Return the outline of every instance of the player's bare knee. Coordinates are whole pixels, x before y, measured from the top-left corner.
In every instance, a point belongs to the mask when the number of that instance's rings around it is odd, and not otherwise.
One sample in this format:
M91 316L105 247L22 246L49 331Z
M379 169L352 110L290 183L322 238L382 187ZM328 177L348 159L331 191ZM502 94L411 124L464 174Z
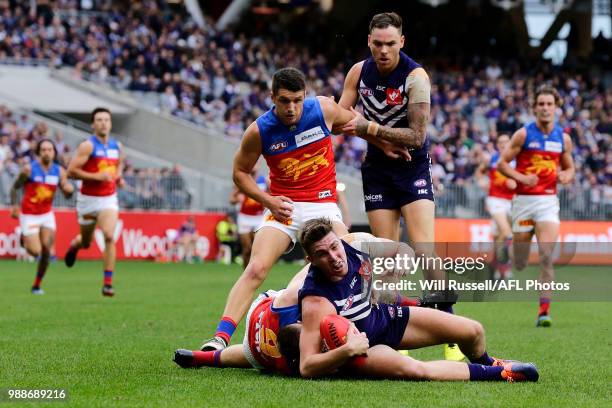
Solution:
M484 338L485 332L484 328L481 323L471 320L470 323L470 336L473 342L476 343L480 341Z
M243 275L245 279L251 282L258 283L256 284L261 285L267 276L268 268L259 259L255 258L251 258L249 263L244 271Z

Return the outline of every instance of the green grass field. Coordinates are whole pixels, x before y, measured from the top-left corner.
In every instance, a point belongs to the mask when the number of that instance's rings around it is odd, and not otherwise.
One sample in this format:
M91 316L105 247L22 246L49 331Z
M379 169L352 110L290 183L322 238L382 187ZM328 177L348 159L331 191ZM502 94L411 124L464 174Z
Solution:
M65 388L69 394L68 405L88 407L99 406L204 406L299 407L488 406L610 406L612 336L610 330L611 303L557 302L552 304L553 328L535 329L536 302L461 303L455 312L480 320L487 330L488 350L491 355L536 362L540 370L540 381L536 383L418 383L394 381L338 380L302 380L263 375L254 370L226 369L183 370L171 361L175 348L195 348L214 331L228 291L241 270L236 266L135 263L119 263L115 278L116 298L103 298L100 293L102 277L100 262L80 262L70 271L59 262L52 265L43 283L45 296L33 296L28 292L34 276L34 264L0 261L0 388ZM299 268L293 265L277 265L264 285L266 289L283 287ZM411 352L412 356L422 359L439 359L443 355L441 346ZM234 337L235 342L242 341L242 323ZM13 405L23 407L35 404L20 402Z

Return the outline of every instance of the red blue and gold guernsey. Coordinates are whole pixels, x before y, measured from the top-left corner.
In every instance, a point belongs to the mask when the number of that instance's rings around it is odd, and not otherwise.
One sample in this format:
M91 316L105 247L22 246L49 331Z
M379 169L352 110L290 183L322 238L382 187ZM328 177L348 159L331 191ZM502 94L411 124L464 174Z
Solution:
M92 152L89 158L82 168L85 171L93 173L107 172L114 176L117 175L120 155L120 148L118 142L114 139L109 138L106 144L103 144L98 137L92 135L89 139L93 146ZM115 193L116 189L116 180L106 182L87 180L83 180L82 185L80 190L82 194L90 196L109 196Z
M21 204L21 214L39 215L47 213L51 211L52 204L55 193L60 180L61 171L60 166L56 163L52 163L48 171L45 171L40 163L35 159L31 164L31 173L29 178L24 187L24 193Z
M497 165L500 157L500 153L496 151L491 157L489 165L489 175L490 181L489 192L488 196L495 197L506 199L511 199L514 195L515 191L508 188L506 183L508 179L507 177L497 170Z
M243 214L248 215L257 216L263 214L264 208L262 204L255 200L245 195L243 200L240 206L239 212ZM267 191L267 184L264 176L259 176L256 181L257 186L263 191Z
M535 174L538 178L538 182L533 188L518 182L516 194L521 195L554 195L557 191L557 170L564 148L563 129L557 123L550 134L545 134L537 127L535 121L525 127L526 131L526 137L522 149L517 157L517 165L516 170L521 173L526 175Z
M280 121L272 108L256 120L259 130L262 143L262 153L270 170L270 193L275 196L283 195L297 202L336 202L336 174L333 150L330 133L326 125L319 101L315 98L305 98L302 115L298 123L293 126L287 126Z
M253 356L264 369L285 374L290 374L291 370L288 366L286 358L280 354L277 340L279 331L284 326L298 322L299 309L297 305L277 308L273 306L274 297L270 297L262 300L251 313L251 317L247 323L249 336L248 341L251 352Z

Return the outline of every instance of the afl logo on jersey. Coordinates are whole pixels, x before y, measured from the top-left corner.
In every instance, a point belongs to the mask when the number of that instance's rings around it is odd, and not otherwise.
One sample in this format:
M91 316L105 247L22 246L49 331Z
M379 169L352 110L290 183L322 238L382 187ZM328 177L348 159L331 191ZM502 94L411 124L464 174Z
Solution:
M359 89L359 93L365 97L369 97L373 95L373 91L369 88L365 87L360 87Z
M346 300L343 306L342 311L345 311L349 309L352 305L354 300L354 296L351 294Z
M427 185L427 181L424 179L419 179L415 181L414 184L415 187L425 187Z
M386 93L386 97L387 95L386 101L388 105L398 105L402 104L403 100L403 98L400 90L399 89L387 88Z
M269 150L272 152L276 152L282 150L283 150L288 147L288 143L286 141L282 141L282 142L275 143L270 146Z

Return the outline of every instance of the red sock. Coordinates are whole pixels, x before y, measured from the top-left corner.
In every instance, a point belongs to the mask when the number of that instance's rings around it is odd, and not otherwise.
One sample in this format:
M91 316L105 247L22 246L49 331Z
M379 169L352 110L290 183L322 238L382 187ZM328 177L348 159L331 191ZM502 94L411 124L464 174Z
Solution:
M551 302L550 298L542 297L540 299L540 304L539 309L538 316L548 315L549 314L550 302Z
M220 358L221 350L211 351L205 351L207 352L196 350L198 351L193 351L194 358L193 362L195 367L209 366L212 367L220 367L221 365Z

